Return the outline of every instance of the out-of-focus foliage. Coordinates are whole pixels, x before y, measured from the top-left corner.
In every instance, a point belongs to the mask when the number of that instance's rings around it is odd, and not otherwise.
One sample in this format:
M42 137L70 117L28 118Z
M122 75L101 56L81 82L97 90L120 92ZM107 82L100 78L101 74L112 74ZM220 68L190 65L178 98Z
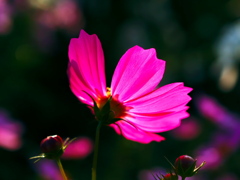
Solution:
M163 172L169 170L170 166L163 156L165 156L172 162L180 155L184 154L206 158L206 167L200 170L199 174L189 179L201 179L232 180L239 179L239 134L240 112L239 105L240 99L239 72L239 59L240 39L239 34L240 2L236 0L225 1L221 0L127 0L23 0L0 0L0 108L9 115L4 120L0 119L0 142L6 142L7 135L2 132L10 132L18 135L15 139L20 147L10 149L2 144L0 148L0 179L7 180L24 179L44 179L44 162L35 164L27 158L40 153L39 142L48 135L58 134L64 138L71 137L86 136L94 141L96 122L89 109L80 103L70 91L66 72L68 60L68 45L71 38L78 36L79 31L82 27L90 34L97 34L101 40L106 58L106 72L109 84L114 69L120 57L126 50L134 45L139 45L145 48L156 48L158 57L167 61L167 69L161 85L177 81L184 82L186 86L193 87L192 100L189 111L191 117L185 120L182 126L175 130L165 133L166 141L159 143L154 142L147 145L129 141L117 135L108 127L102 127L100 141L98 175L98 180L146 180L151 179L148 170ZM71 160L63 159L63 165L68 175L73 179L90 179L91 175L92 154L83 159ZM222 113L225 116L209 116L203 111L203 107L211 112ZM199 97L208 97L207 101L200 101ZM223 124L234 124L234 128Z

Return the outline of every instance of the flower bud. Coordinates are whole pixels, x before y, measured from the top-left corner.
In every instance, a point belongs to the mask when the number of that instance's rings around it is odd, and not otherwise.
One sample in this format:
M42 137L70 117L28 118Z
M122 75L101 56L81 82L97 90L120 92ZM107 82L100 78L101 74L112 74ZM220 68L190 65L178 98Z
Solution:
M185 178L186 177L190 177L197 173L197 171L206 163L204 162L198 167L196 167L196 162L197 160L187 155L183 155L179 157L178 157L175 162L174 165L174 169L176 174Z
M50 159L54 159L59 158L62 154L64 150L63 151L64 143L61 137L57 135L51 135L53 136L49 136L42 140L40 144L40 147L46 158Z

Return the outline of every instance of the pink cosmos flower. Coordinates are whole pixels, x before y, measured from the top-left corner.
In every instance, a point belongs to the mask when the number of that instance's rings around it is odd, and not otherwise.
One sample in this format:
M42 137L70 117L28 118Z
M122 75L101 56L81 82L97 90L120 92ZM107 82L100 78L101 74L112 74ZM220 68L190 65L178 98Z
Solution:
M89 35L83 30L81 30L79 38L73 38L70 43L69 48L69 60L68 73L71 90L80 101L88 105L92 108L96 118L98 121L115 129L116 132L123 135L127 139L143 143L148 143L152 141L161 141L165 138L155 133L167 131L176 128L180 123L181 119L188 117L190 115L185 111L189 108L185 105L192 99L187 95L192 89L183 85L183 83L174 83L158 88L158 85L163 76L165 68L165 61L161 60L157 58L155 49L144 49L138 46L131 47L121 58L114 72L110 88L106 86L104 59L101 43L96 35Z

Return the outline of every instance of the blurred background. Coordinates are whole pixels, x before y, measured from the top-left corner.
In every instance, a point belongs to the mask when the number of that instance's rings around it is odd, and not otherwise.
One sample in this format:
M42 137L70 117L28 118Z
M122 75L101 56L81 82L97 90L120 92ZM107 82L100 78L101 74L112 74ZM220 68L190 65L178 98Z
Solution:
M240 155L239 151L240 141L240 85L239 76L240 44L240 1L234 0L125 0L118 1L113 0L0 0L0 170L0 180L61 180L56 165L53 161L41 161L35 164L28 158L40 154L39 143L47 136L57 134L65 138L79 137L77 143L79 148L75 155L64 158L63 165L68 175L72 180L91 179L92 149L97 124L90 110L84 105L80 103L70 90L66 73L68 61L68 47L70 39L78 36L80 29L84 29L90 34L97 34L102 43L105 55L107 80L109 84L113 71L118 61L125 51L134 45L138 45L144 48L156 48L158 57L167 61L166 72L160 85L176 82L184 82L186 86L195 88L190 94L193 99L189 104L190 117L182 121L182 125L177 129L160 134L167 139L160 143L141 144L127 140L117 134L109 127L103 127L101 131L98 167L98 180L153 180L152 173L160 174L169 171L171 167L164 157L168 158L172 163L180 155L187 154L198 159L198 163L207 161L206 166L194 177L188 180L240 180Z

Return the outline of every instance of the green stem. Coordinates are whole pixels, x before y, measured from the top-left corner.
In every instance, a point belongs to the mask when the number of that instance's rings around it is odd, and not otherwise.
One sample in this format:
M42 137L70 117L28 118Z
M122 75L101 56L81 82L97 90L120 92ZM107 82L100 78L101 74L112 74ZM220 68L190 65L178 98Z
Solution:
M60 160L60 158L59 158L56 160L59 168L62 176L63 176L64 180L68 180L64 170L62 164Z
M97 127L96 132L95 142L94 153L93 161L92 174L92 180L96 180L96 176L97 162L98 153L99 139L100 129L102 124L101 121L100 121Z
M182 177L182 180L185 180L185 177Z

